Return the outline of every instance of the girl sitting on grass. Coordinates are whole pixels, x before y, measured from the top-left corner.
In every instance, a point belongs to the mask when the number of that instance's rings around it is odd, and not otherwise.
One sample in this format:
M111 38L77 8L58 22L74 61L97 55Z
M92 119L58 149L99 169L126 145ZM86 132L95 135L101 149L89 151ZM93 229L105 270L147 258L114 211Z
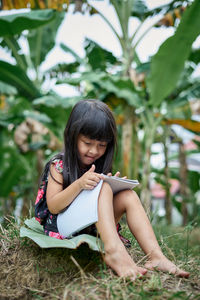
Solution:
M82 100L75 105L68 120L64 133L64 153L60 153L49 162L45 168L35 205L35 209L36 217L44 227L45 234L58 238L67 238L59 233L57 220L60 213L69 209L70 205L79 194L84 190L93 190L104 178L102 173L111 175L113 157L116 144L116 124L112 113L106 104L97 100ZM128 277L132 280L135 280L136 276L143 276L147 271L147 269L155 269L171 273L181 277L188 277L189 273L179 268L173 263L165 257L157 241L151 225L147 216L136 193L131 190L124 190L114 195L108 183L104 182L103 183L98 196L98 221L80 232L83 233L93 234L97 231L104 245L104 262L115 271L118 276L123 277ZM148 260L143 268L137 265L127 251L117 231L116 226L125 212L129 229L146 255ZM70 229L67 218L64 226ZM81 217L81 210L74 213ZM119 177L119 171L114 175Z

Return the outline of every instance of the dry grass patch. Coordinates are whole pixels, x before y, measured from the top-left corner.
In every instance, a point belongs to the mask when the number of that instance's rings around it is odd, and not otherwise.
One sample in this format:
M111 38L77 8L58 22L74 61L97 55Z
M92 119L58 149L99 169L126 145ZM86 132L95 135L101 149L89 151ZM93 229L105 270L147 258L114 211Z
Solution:
M128 280L123 280L114 275L112 271L105 266L101 258L101 254L89 249L87 245L81 245L77 250L59 249L41 249L33 242L25 238L19 239L19 226L12 222L7 228L1 228L0 257L1 270L0 281L0 299L61 299L65 300L78 299L85 299L90 300L97 299L161 299L200 299L200 270L199 249L200 229L193 229L188 237L188 233L181 228L168 228L164 227L156 232L162 248L165 254L171 259L176 262L178 266L190 271L191 275L189 279L183 279L167 274L161 272L151 271L142 279L138 279L133 283ZM129 251L136 261L141 265L145 262L144 255L132 237L132 246ZM123 226L123 233L126 237L131 238L126 226Z

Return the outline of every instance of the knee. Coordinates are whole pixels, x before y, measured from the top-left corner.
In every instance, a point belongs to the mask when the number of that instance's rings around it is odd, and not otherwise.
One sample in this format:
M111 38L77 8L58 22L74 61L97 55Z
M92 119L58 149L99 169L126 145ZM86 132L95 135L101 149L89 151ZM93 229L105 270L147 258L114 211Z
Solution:
M140 203L140 202L139 198L136 192L132 190L125 190L121 192L118 195L123 203L124 203L125 207L127 208L127 207L135 205L135 203Z

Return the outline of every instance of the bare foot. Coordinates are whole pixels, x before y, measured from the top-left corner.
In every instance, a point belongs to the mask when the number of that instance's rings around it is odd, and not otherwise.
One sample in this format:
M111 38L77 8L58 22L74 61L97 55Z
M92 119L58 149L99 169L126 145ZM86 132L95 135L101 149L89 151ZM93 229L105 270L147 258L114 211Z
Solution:
M142 277L147 271L147 269L140 267L138 267L132 259L131 257L123 246L120 246L110 251L106 251L104 258L105 263L114 271L115 271L118 276L124 278L129 278L133 281L138 277Z
M173 263L169 260L168 260L164 255L159 258L153 258L148 261L147 262L145 265L146 268L151 270L156 269L165 272L169 272L170 274L174 274L174 275L179 277L188 278L190 274L190 273L183 270L179 268Z

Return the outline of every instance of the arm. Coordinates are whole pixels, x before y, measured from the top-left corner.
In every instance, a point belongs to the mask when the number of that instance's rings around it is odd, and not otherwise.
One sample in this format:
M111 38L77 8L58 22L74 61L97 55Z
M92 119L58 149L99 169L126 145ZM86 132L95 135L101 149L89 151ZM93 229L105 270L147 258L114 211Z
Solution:
M58 173L55 169L53 165L50 166L52 175L56 180L55 182L51 176L50 175L48 179L48 183L46 195L47 205L50 212L54 214L58 214L72 202L80 192L84 189L92 190L98 183L102 178L102 175L99 174L94 172L95 168L93 164L89 171L88 170L85 174L75 181L73 183L63 190L62 185L63 181L63 177L62 174ZM62 184L58 184L56 181L60 182Z

